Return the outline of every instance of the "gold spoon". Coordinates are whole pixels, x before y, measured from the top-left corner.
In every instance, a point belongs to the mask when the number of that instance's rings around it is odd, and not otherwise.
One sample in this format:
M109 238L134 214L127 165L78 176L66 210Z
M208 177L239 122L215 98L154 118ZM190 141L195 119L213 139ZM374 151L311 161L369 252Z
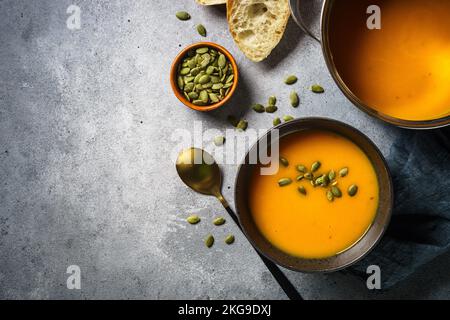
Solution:
M190 148L180 153L176 162L176 167L178 174L183 182L195 191L205 195L215 196L219 200L240 229L242 230L237 217L221 193L222 179L221 173L219 167L212 156L204 150L196 148ZM292 300L302 300L302 297L277 265L257 251L260 257L286 294Z

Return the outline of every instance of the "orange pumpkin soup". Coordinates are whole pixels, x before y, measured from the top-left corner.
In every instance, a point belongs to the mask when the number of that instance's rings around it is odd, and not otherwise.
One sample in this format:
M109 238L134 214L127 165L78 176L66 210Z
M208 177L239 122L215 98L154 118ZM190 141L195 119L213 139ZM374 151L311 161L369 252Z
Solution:
M280 156L288 160L290 164L286 167L281 164L277 174L268 176L260 175L260 167L255 167L251 179L249 191L249 207L257 227L270 243L281 250L291 255L304 258L315 259L330 257L348 249L364 235L374 220L378 206L379 192L377 176L370 161L362 150L351 141L335 133L324 131L309 130L284 136L280 142ZM303 174L297 170L297 165L304 165L310 172L312 164L317 161L321 162L320 168L314 173L315 179L334 170L337 176L326 185L313 187L310 180L304 179L297 181L296 177ZM334 183L342 192L342 196L330 200L326 195ZM358 191L353 197L348 194L348 188L354 184L358 185ZM279 181L288 178L293 182L285 186L280 186ZM339 171L343 168L348 168L348 174L344 177L339 176ZM306 195L298 191L302 186Z
M330 18L330 31L329 41L334 63L339 74L349 89L367 105L389 116L406 120L431 120L450 115L450 0L338 0L333 2L333 8ZM378 5L381 10L381 29L369 30L366 24L369 17L365 12L370 5Z

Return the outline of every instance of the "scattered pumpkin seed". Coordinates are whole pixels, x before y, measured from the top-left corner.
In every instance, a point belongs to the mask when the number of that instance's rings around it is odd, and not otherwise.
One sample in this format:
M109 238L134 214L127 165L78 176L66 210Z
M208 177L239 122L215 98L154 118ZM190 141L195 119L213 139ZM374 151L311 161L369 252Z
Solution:
M296 180L299 181L303 180L304 179L304 175L300 175L298 176L297 176Z
M222 217L219 217L213 220L213 224L216 226L220 226L224 224L225 224L226 220Z
M299 188L298 186L298 190L301 194L306 195L307 193L307 192L304 186L300 186Z
M235 239L235 237L234 236L230 234L230 235L227 236L224 241L225 241L226 244L230 245L234 243Z
M290 95L290 100L292 107L297 108L299 105L299 97L297 93L298 92L292 91Z
M327 191L326 196L328 200L328 201L333 202L334 200L334 196L332 192L331 191Z
M210 248L213 246L214 242L214 237L210 234L205 238L204 242L207 247Z
M317 161L313 163L311 167L311 172L316 172L321 166L321 162L319 161Z
M306 173L307 171L306 167L303 165L297 165L297 168L296 166L297 171L298 171L302 173Z
M277 117L277 119L276 117L273 121L273 125L275 126L279 126L277 125L281 124L281 119Z
M286 159L282 157L279 158L281 164L285 167L288 167L289 165L289 161Z
M336 178L336 174L334 170L330 170L328 174L328 177L330 181L334 180Z
M342 197L342 193L340 189L336 186L332 186L331 189L331 191L334 197L340 198Z
M319 177L315 180L315 185L318 186L326 187L328 186L330 181L327 175L323 175Z
M294 120L294 117L287 115L289 116L284 116L283 119L286 123L287 122Z
M237 125L236 127L238 130L245 131L248 127L248 122L245 120L240 120Z
M311 181L314 179L314 175L312 173L308 172L304 174L304 178L308 180L312 180Z
M344 177L348 175L349 171L350 170L346 167L342 169L339 171L339 173L340 177Z
M189 13L184 11L178 11L180 12L176 12L176 17L180 20L185 21L190 19L191 17Z
M196 28L198 33L203 37L206 37L207 33L206 29L202 24L198 24Z
M194 225L200 222L201 220L199 216L197 215L192 215L190 216L185 220L188 222L188 223Z
M265 111L265 107L263 105L259 104L254 104L252 107L253 110L258 113L264 113Z
M278 183L280 187L284 187L290 185L292 182L293 181L289 178L282 178L284 179L280 179L278 182Z
M289 75L285 80L285 84L290 85L292 85L296 83L298 79L295 75Z
M224 145L225 141L225 137L223 136L218 136L214 138L214 143L216 146L220 146Z
M325 91L323 87L319 85L315 84L317 85L313 85L311 88L312 92L317 93L317 94L324 93Z
M276 96L270 96L268 100L268 105L271 106L275 106L277 102L277 100Z
M279 109L275 106L267 106L265 109L266 112L269 113L274 113Z
M354 184L353 184L348 188L348 192L349 196L353 197L357 194L358 190L358 186Z

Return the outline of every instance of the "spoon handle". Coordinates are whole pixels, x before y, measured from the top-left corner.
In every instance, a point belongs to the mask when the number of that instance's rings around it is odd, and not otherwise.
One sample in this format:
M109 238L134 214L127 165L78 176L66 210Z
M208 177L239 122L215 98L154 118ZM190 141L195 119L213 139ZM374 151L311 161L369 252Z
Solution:
M303 298L290 281L280 269L277 265L267 258L260 253L254 248L264 263L278 283L290 300L303 300ZM218 196L218 198L221 202L227 211L230 216L237 225L242 232L242 230L239 221L236 215L230 207L222 195Z

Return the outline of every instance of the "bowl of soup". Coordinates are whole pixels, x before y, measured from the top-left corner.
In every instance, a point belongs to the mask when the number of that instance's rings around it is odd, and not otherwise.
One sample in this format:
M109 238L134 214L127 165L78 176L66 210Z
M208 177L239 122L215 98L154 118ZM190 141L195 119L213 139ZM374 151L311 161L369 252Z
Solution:
M332 0L324 0L321 21L321 41L324 57L329 70L338 86L347 98L363 111L386 122L405 128L428 129L450 125L450 0L348 0L344 1ZM301 8L299 0L290 0L294 17L301 27L305 28L300 15Z
M360 260L372 250L381 238L389 223L393 204L393 191L391 177L383 156L371 140L354 128L338 121L321 118L306 118L292 121L273 128L250 149L237 175L235 190L235 202L240 222L246 236L258 251L276 263L290 269L303 272L329 272L343 269ZM270 155L270 161L263 161L254 154Z

